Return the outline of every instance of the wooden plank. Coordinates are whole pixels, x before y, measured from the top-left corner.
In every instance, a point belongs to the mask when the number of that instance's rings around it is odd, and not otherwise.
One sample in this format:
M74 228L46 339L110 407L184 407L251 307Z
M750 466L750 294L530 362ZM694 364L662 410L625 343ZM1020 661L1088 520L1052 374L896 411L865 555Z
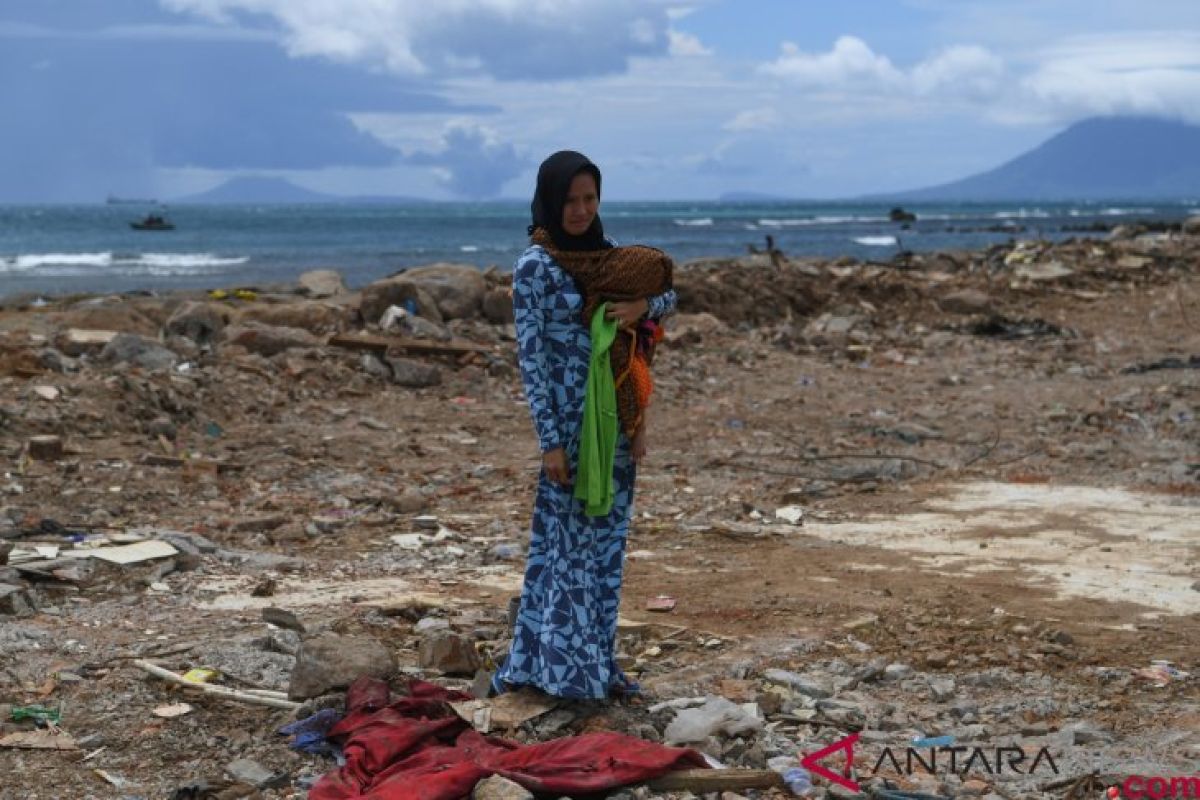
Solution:
M676 771L650 781L646 785L651 789L657 791L687 791L703 793L756 788L780 788L784 786L782 775L771 770L733 769L693 769Z
M350 349L367 350L379 353L385 353L392 350L420 354L457 356L466 354L485 353L489 352L489 348L462 340L454 340L443 342L360 333L356 334L336 334L330 337L326 344Z

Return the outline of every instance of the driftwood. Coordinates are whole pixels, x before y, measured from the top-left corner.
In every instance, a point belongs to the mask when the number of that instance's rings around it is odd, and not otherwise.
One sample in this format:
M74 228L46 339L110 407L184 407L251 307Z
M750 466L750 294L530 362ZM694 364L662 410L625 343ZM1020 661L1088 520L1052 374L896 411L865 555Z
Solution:
M648 782L646 786L656 791L689 791L699 793L717 792L756 788L780 788L784 786L782 776L772 770L734 769L692 769L675 771Z
M142 670L154 676L172 683L213 696L249 704L260 705L294 711L302 704L277 696L277 692L265 693L265 690L242 691L220 686L216 686L185 680L182 676L142 659L137 659L132 662Z

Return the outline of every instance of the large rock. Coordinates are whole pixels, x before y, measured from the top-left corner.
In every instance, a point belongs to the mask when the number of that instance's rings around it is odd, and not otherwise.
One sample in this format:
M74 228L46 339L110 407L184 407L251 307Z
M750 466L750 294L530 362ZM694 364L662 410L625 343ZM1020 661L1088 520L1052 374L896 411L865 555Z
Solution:
M359 308L363 321L376 325L390 306L399 306L427 319L440 323L444 319L434 298L423 288L406 277L402 276L390 278L370 284L363 289Z
M16 616L26 616L31 614L35 611L35 607L25 590L18 586L4 583L0 583L0 614Z
M229 311L224 307L216 304L190 301L181 304L168 319L164 326L164 333L169 336L180 336L191 340L200 345L206 345L215 341L229 322Z
M100 360L109 363L130 363L149 370L170 369L179 360L175 353L156 342L134 334L120 333L101 349Z
M388 358L388 362L391 368L393 382L401 386L412 388L421 388L439 385L442 381L440 372L435 366L411 359L401 358Z
M494 775L478 782L472 792L472 800L533 800L534 795L519 784L499 775Z
M396 661L390 650L381 641L371 638L325 634L304 640L297 655L287 695L294 700L303 700L319 696L335 689L348 687L358 678L364 676L386 678L396 670Z
M98 330L109 330L153 337L157 332L158 326L154 321L137 309L127 304L122 304L84 305L72 309L63 317L63 323L74 328Z
M344 293L348 291L342 275L338 272L333 270L314 270L303 273L298 280L299 292L315 299L331 297Z
M482 298L482 312L486 320L494 324L506 324L514 322L514 315L513 302L510 289L498 287L487 290Z
M482 272L475 266L443 263L407 270L402 275L427 292L436 302L440 312L445 319L468 319L477 317L481 314L483 299L489 288Z
M428 669L435 669L445 674L473 675L480 666L480 658L472 642L464 636L449 632L438 632L425 637L420 644L418 657L420 667Z
M1194 215L1185 220L1182 225L1182 231L1187 234L1192 235L1200 235L1200 215Z
M239 345L249 352L269 357L293 348L309 348L321 346L322 341L306 330L292 327L272 326L254 322L247 322L229 326L223 331L222 340L225 344Z
M347 327L350 320L351 310L332 304L317 302L300 302L279 304L262 303L250 305L239 311L236 319L236 323L257 322L267 325L306 330L312 333L328 333L340 331Z
M995 309L992 299L985 293L977 290L966 289L948 294L941 298L938 303L942 310L951 313L968 315L990 313Z

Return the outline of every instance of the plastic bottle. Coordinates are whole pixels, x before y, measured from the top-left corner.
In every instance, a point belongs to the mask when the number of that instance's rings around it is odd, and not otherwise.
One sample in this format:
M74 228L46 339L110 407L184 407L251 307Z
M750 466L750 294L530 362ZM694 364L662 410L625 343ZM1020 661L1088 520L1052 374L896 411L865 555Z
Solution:
M807 797L812 793L813 789L810 773L805 768L797 766L788 769L784 772L782 777L788 788L796 797Z

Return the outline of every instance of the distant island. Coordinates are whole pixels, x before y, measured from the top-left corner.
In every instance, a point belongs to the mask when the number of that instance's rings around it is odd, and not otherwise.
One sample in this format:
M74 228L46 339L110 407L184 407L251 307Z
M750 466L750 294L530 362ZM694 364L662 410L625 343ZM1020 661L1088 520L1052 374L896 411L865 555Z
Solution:
M1090 118L1076 123L1043 144L991 170L953 182L917 190L867 197L862 200L913 201L1071 201L1133 199L1166 199L1187 200L1200 197L1200 126L1160 119L1133 117Z
M264 176L243 176L233 178L207 191L173 199L173 204L356 204L385 203L408 204L434 202L423 198L400 196L345 196L318 192L299 186L284 178Z

